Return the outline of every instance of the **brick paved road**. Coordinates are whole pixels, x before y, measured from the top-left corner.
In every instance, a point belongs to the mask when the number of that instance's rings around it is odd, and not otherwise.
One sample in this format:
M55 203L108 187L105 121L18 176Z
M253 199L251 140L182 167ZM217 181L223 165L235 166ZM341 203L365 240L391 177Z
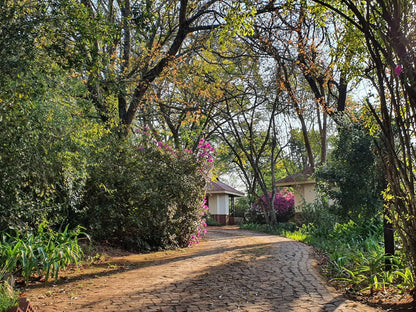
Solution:
M209 228L207 239L197 246L183 250L167 253L165 257L159 253L147 255L135 255L119 258L129 269L107 276L98 276L79 282L64 286L60 285L50 289L34 290L28 292L28 296L38 311L50 312L63 311L120 311L124 312L143 311L185 311L242 311L253 312L268 311L325 312L342 311L346 312L357 311L363 312L380 311L345 299L326 286L313 264L311 256L311 248L301 243L280 237L253 233L230 227L223 228Z

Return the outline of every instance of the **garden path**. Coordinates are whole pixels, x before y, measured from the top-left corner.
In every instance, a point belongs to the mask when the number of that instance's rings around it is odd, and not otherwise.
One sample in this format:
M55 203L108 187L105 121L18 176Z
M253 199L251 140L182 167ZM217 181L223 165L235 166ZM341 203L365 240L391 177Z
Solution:
M312 248L302 243L280 237L240 230L236 227L216 227L208 229L207 237L198 245L186 249L148 254L132 254L113 258L100 264L105 270L99 272L77 271L46 287L32 288L27 291L26 295L31 301L36 310L41 312L112 311L116 312L161 311L165 312L212 311L216 312L235 311L258 312L262 311L301 312L359 312L382 311L346 299L328 286L317 270L316 263L312 255Z

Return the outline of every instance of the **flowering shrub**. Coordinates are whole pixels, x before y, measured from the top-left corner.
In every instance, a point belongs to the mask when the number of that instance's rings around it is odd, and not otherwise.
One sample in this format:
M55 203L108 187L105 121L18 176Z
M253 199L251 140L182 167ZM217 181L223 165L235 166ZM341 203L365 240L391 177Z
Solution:
M284 190L277 191L274 198L273 207L276 213L278 222L286 222L294 213L294 194L286 189L282 189ZM264 223L264 215L263 208L258 204L253 204L251 211L249 212L251 220L249 221L255 221L259 223ZM267 206L266 196L261 196L262 203ZM269 199L272 199L272 193L268 193Z
M174 247L185 247L199 242L199 238L205 233L206 223L201 219L207 210L204 197L205 184L209 177L215 150L202 138L196 151L186 150L180 151L163 142L155 133L151 133L148 128L136 130L136 135L133 141L126 142L119 150L115 150L106 161L96 167L90 175L91 185L85 197L88 208L88 214L85 220L89 224L90 232L95 234L95 238L121 244L130 249L154 249Z

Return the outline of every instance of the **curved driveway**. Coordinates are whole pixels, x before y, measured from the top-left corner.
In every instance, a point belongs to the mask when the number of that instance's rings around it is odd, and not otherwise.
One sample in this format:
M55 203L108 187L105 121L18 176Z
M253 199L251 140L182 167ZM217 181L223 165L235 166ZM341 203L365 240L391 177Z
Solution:
M29 290L27 294L38 311L50 312L63 311L121 311L125 312L148 311L178 311L182 312L195 311L238 311L257 312L262 311L331 312L335 311L356 312L380 311L343 298L331 288L327 287L318 273L311 254L311 248L304 244L281 237L254 233L237 229L236 227L209 228L207 237L199 245L182 250L143 255L131 255L115 259L113 265L124 268L108 274L85 277L80 281L72 281L47 288Z

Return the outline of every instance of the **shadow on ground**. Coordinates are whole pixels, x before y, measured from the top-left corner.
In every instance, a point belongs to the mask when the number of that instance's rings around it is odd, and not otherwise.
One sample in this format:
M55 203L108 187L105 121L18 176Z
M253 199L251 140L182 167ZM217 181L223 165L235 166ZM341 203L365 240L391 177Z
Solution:
M68 306L67 311L115 311L122 312L155 311L171 312L176 311L211 311L215 312L234 311L283 311L333 312L346 301L342 296L335 296L327 291L322 282L312 271L309 260L310 248L301 243L278 237L241 231L235 232L223 229L213 229L208 238L201 246L180 251L145 255L135 255L113 259L112 264L116 266L115 270L98 273L79 274L76 278L85 284L89 281L102 281L102 276L108 277L108 284L98 289L84 290L83 296L74 300L68 297L51 295L50 301L60 300L59 304L54 302L49 306L40 306L40 311L56 311L56 306ZM75 280L59 280L56 289ZM359 310L341 310L345 311L361 311Z

